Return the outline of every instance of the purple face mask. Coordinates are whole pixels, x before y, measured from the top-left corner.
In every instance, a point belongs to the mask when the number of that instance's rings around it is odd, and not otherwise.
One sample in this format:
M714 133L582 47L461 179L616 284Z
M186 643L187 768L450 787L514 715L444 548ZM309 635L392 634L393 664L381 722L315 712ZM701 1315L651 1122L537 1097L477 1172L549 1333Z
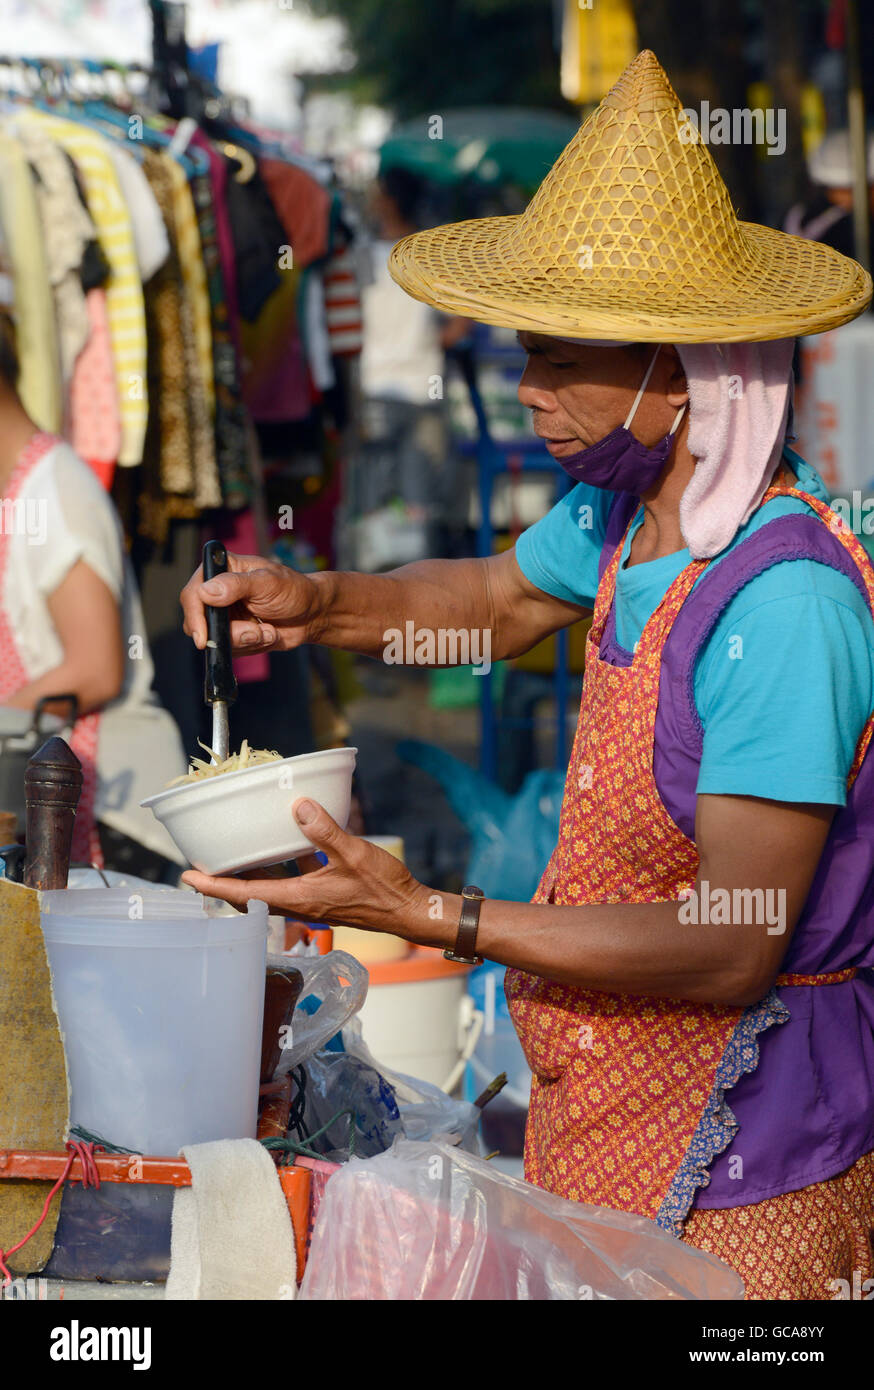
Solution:
M646 387L660 349L657 348L624 425L616 427L598 442L567 457L557 460L564 471L576 480L613 491L624 491L640 496L651 487L665 466L674 442L674 435L686 406L681 407L669 432L653 446L646 446L631 433L629 427Z

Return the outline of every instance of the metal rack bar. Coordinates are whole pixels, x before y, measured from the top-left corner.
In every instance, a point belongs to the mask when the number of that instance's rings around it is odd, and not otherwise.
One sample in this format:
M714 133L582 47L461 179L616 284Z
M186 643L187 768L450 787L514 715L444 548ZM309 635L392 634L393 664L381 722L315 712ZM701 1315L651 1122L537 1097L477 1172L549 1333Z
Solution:
M477 555L484 559L492 554L493 534L491 523L491 505L495 477L508 471L508 463L511 456L521 457L521 471L557 474L557 496L563 496L570 486L570 479L560 470L539 441L524 440L504 446L497 443L491 433L472 363L464 375L479 434L475 440L457 441L455 446L461 454L474 457L477 463L480 522L477 534ZM564 772L567 766L566 708L570 684L568 663L569 643L567 629L556 633L556 663L553 682L556 716L555 767ZM480 771L494 781L497 776L497 721L492 694L492 672L480 677ZM509 348L488 348L488 360L503 358L510 362L518 359L518 351Z

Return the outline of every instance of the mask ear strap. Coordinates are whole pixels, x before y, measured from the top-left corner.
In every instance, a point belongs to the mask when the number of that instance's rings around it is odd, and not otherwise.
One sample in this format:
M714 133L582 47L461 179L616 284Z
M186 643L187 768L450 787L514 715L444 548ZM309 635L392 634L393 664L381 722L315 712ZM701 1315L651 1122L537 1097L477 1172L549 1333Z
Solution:
M661 345L659 344L651 360L630 411L624 423L623 428L628 429L641 400L653 370ZM678 411L669 433L673 435L677 429L686 408L685 403Z
M628 429L639 405L653 370L661 345L659 343L651 360L629 413L624 423L623 428Z

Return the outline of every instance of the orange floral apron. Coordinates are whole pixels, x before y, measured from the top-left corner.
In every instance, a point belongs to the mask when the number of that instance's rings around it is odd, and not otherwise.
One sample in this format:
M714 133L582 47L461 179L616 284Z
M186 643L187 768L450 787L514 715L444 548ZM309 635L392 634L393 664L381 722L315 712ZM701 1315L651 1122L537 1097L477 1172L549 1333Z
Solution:
M758 1064L758 1034L790 1016L774 990L749 1009L603 992L560 984L511 968L504 981L509 1009L533 1075L525 1145L525 1179L569 1199L640 1213L679 1237L697 1188L708 1182L707 1167L729 1144L737 1128L724 1094ZM532 901L562 905L676 901L695 884L699 859L695 844L675 824L661 800L653 772L654 737L663 648L680 608L709 561L692 561L676 578L645 626L629 667L616 667L601 659L599 649L614 595L623 538L599 584L587 646L580 715L569 766L557 844ZM772 485L762 500L783 494L802 498L824 519L833 517L826 505L793 488ZM851 782L860 765L873 728L870 722L858 747ZM855 555L856 537L840 537Z
M103 858L95 818L97 777L96 762L100 714L93 712L78 718L74 724L68 742L82 764L83 785L75 818L70 862L86 862L103 867ZM0 526L0 704L32 680L15 641L14 630L4 603L6 570L9 558L9 534ZM11 476L3 500L10 504L17 498L28 475L50 449L60 442L58 437L40 432L33 436L24 449Z

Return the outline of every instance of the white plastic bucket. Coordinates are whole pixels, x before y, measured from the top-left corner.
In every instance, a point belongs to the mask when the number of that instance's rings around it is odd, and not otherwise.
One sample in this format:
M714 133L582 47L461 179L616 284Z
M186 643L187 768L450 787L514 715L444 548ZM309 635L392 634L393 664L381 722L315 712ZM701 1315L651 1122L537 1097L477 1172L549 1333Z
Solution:
M118 1145L144 1154L175 1155L183 1144L256 1136L267 935L267 906L251 900L247 915L211 915L198 894L124 889L46 891L41 896L42 924L66 1054L71 1092L71 1122Z
M467 969L443 961L441 953L420 947L404 960L369 965L370 987L359 1014L364 1040L375 1058L394 1070L433 1083L451 1093L462 1076L464 1064L476 1044L483 1018L467 994Z

